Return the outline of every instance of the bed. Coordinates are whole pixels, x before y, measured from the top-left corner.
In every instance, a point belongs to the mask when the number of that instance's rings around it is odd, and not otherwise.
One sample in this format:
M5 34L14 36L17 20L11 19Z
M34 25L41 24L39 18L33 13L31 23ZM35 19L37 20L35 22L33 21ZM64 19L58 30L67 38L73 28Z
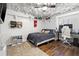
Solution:
M27 40L34 44L36 46L37 46L44 43L55 39L55 35L56 35L54 30L48 29L42 29L45 31L50 31L47 33L41 32L31 33L28 35Z

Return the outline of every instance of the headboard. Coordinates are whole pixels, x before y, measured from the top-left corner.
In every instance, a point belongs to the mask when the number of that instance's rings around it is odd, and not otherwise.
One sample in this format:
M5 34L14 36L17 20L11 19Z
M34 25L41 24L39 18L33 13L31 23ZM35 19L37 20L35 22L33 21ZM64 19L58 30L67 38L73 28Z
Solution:
M72 31L73 25L71 24L66 24L62 25L59 25L59 33L63 32L60 30L64 27L62 26L69 26L70 30L71 28L71 33Z
M53 29L41 29L47 31L51 30L55 30Z
M54 29L43 29L40 31L44 30L45 31L49 31L54 33L55 32L56 34L56 30Z

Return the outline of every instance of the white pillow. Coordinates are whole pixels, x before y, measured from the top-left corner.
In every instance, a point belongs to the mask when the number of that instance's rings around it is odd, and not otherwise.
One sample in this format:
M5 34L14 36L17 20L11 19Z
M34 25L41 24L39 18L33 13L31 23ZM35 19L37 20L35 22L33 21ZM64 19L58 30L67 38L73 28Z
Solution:
M48 34L50 32L51 31L46 31L44 32Z

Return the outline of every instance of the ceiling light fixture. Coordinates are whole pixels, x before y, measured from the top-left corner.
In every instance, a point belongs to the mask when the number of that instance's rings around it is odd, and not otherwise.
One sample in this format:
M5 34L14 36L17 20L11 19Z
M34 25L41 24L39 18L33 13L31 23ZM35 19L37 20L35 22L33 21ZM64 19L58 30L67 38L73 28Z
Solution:
M47 10L47 9L46 5L45 7L42 7L43 12L44 11Z

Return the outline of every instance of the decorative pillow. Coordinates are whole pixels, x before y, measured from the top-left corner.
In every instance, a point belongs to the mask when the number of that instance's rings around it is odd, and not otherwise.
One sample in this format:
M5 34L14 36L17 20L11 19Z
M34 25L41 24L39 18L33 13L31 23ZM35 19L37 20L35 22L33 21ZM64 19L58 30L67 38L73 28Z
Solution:
M41 32L44 33L46 31L42 29Z

